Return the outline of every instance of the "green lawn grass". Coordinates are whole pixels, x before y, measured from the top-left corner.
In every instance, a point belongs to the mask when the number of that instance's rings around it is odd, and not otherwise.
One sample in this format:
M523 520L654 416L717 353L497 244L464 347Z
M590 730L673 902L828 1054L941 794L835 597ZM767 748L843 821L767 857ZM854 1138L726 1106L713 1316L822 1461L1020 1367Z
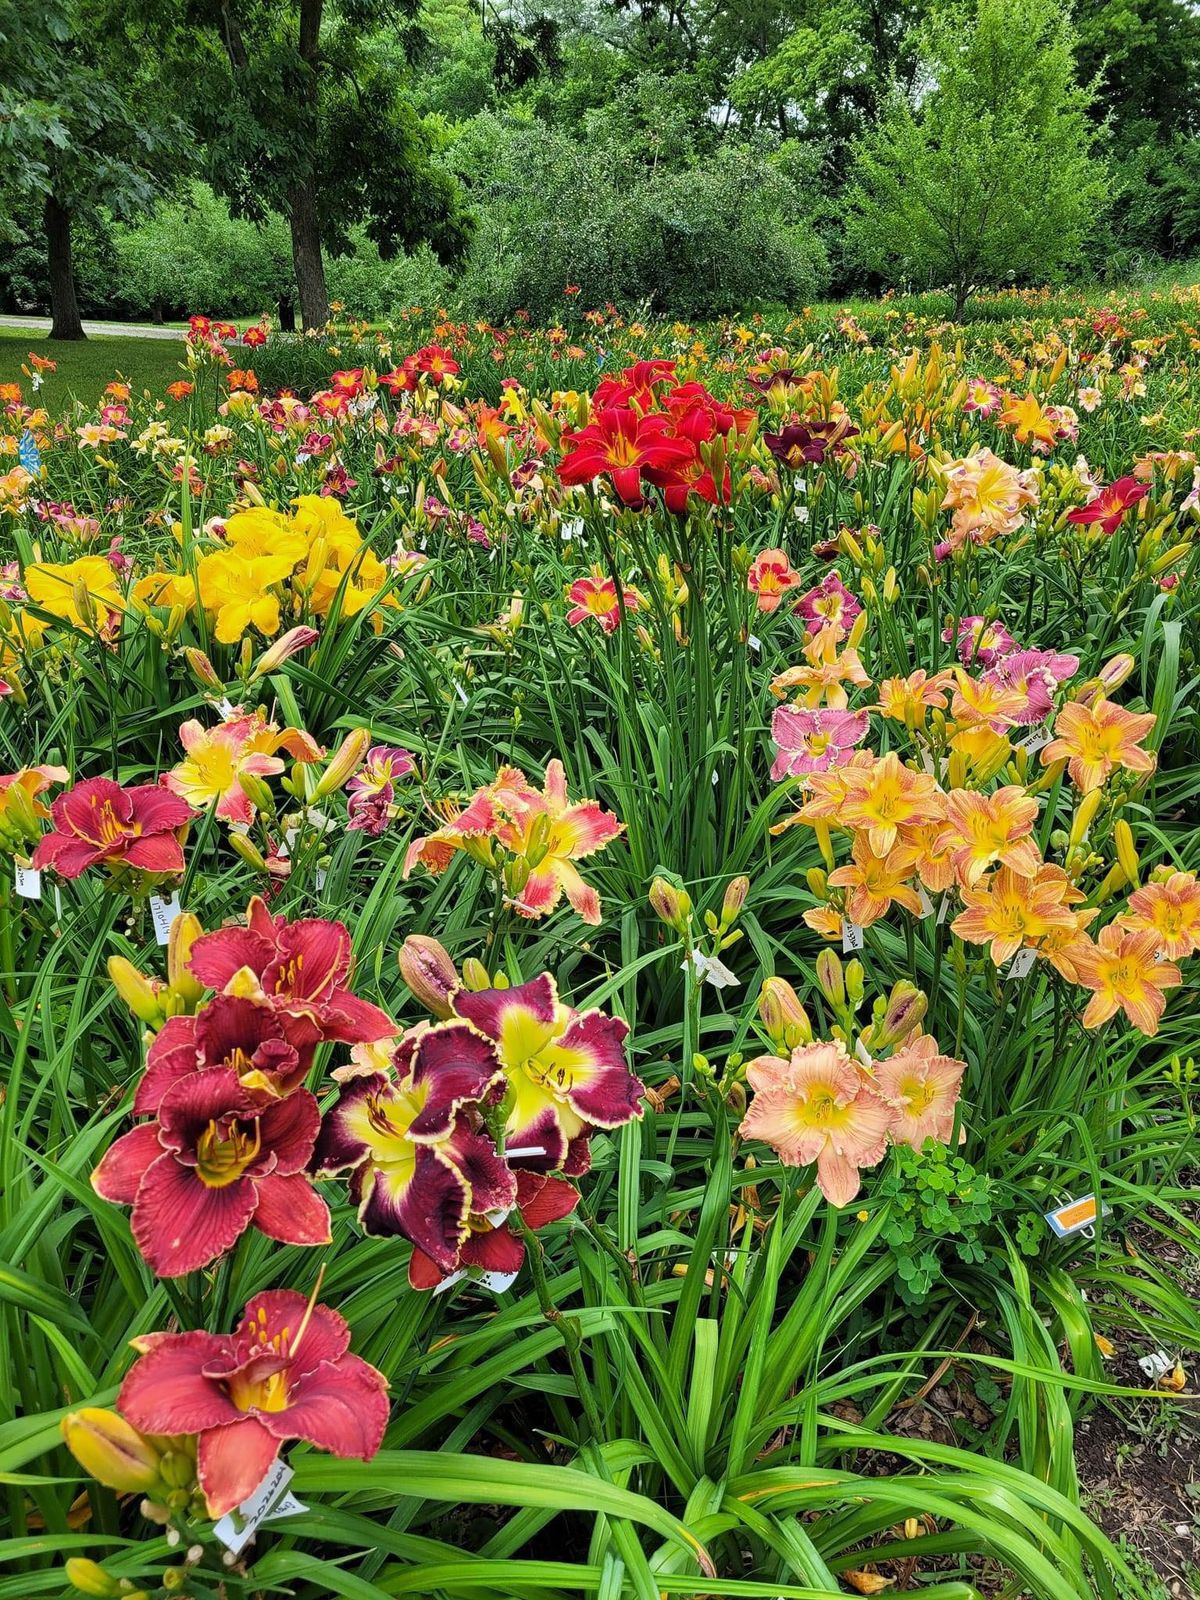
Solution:
M21 369L31 351L57 362L57 371L46 374L37 398L53 413L66 408L74 398L91 406L99 398L106 384L119 374L138 391L147 388L157 394L182 374L183 342L123 336L94 336L82 341L51 341L46 335L23 329L0 328L0 382L20 382L26 399L31 398L31 387Z

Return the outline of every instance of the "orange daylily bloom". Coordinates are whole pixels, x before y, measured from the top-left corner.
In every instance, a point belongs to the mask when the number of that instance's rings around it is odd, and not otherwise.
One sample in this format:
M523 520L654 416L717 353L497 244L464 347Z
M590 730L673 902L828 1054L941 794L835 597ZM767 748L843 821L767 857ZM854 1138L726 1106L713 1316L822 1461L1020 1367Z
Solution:
M914 872L926 889L932 893L945 891L957 882L953 859L953 836L948 833L941 820L916 827L901 829L900 835L902 843L911 847L914 853Z
M951 673L944 671L929 676L922 668L905 677L894 677L879 683L879 703L872 708L887 718L900 722L911 728L924 728L929 707L945 709L948 703L945 688L952 680Z
M1041 863L1041 854L1030 834L1038 815L1038 803L1019 786L1005 786L989 796L971 790L957 789L947 794L945 803L947 817L946 838L952 850L954 867L964 887L973 887L988 869L997 862L1023 877L1033 877Z
M847 906L852 921L865 928L886 914L893 902L902 905L914 915L919 915L921 908L919 896L909 881L913 875L915 854L910 846L895 844L885 856L877 856L871 849L867 838L861 834L853 840L852 861L829 874L828 882L832 887L851 889Z
M1018 443L1040 443L1047 446L1053 445L1056 435L1056 425L1052 417L1046 417L1036 397L1031 393L1019 399L1012 397L999 418L1001 424L1012 426Z
M1077 924L1066 898L1071 886L1061 868L1042 866L1033 877L1024 877L1004 866L977 888L963 888L962 895L966 908L951 923L952 931L968 943L989 944L991 959L998 968L1024 945L1034 945L1058 928L1077 933Z
M1117 921L1101 930L1097 943L1074 957L1079 984L1094 992L1082 1018L1084 1027L1097 1028L1121 1009L1134 1027L1147 1036L1155 1036L1165 1005L1165 990L1181 985L1182 978L1179 967L1172 961L1158 959L1159 935L1153 930L1128 928Z
M900 825L914 826L938 820L944 816L944 800L933 778L904 766L895 752L889 752L867 769L849 765L842 770L846 786L846 797L837 819L850 828L866 830L871 849L876 855L885 856L896 843Z
M1150 882L1130 895L1127 912L1120 920L1126 928L1153 930L1158 938L1160 952L1171 960L1183 959L1200 950L1200 886L1194 873L1175 871L1164 879Z
M1117 766L1142 775L1150 773L1155 769L1156 757L1139 746L1156 723L1154 713L1133 713L1102 697L1088 705L1075 701L1064 706L1054 724L1055 737L1041 752L1041 761L1047 766L1058 760L1067 759L1070 776L1079 789L1087 793L1103 785Z

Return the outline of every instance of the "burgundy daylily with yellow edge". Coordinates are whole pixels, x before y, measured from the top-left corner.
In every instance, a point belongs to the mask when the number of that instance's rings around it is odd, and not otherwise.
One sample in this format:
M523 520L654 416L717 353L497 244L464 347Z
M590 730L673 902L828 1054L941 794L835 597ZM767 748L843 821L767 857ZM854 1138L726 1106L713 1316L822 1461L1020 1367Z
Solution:
M455 1268L471 1214L509 1209L516 1199L515 1180L489 1138L473 1126L466 1110L493 1097L503 1078L490 1043L464 1022L452 1022L410 1034L396 1050L392 1069L353 1078L344 1084L338 1101L326 1114L312 1165L319 1177L351 1172L350 1186L364 1231L374 1236L404 1236L446 1274Z
M368 1460L378 1452L388 1418L387 1380L376 1368L349 1352L350 1330L340 1314L287 1289L260 1293L246 1305L237 1333L225 1335L198 1332L144 1334L131 1342L140 1355L122 1383L117 1404L123 1417L141 1432L168 1437L197 1434L197 1472L210 1514L216 1519L232 1510L255 1492L286 1442L300 1439L337 1456Z
M535 1170L581 1173L589 1166L588 1140L594 1128L612 1129L642 1115L643 1084L629 1070L624 1043L628 1025L596 1008L580 1013L560 1003L553 978L545 973L527 983L506 989L492 988L477 992L460 989L451 998L452 1009L489 1041L507 1081L510 1100L506 1129L507 1157ZM452 1022L429 1030L434 1035Z

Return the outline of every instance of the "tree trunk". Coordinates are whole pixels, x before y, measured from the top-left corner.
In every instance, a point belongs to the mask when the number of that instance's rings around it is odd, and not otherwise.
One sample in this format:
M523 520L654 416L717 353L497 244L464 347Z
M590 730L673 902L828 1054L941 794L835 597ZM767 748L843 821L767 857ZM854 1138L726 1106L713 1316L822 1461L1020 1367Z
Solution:
M52 319L50 338L57 340L82 340L86 338L78 306L73 268L70 211L61 205L52 194L47 194L44 207L44 224L46 236Z
M329 320L329 305L317 215L315 190L309 181L293 186L289 198L289 207L294 269L303 324L306 330L323 327Z

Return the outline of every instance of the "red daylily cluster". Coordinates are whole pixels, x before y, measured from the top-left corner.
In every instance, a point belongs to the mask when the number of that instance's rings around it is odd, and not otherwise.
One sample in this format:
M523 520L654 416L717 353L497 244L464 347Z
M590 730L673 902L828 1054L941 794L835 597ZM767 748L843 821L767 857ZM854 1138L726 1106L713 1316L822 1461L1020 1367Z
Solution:
M622 504L637 510L646 503L648 486L658 489L669 512L686 513L690 493L713 504L729 501L730 477L727 468L722 468L720 485L714 477L714 456L709 447L719 439L729 443L748 430L755 413L719 402L701 382L675 382L675 361L642 360L601 382L591 398L589 423L581 429L562 434L564 454L558 468L559 479L566 486L584 485L607 475Z

